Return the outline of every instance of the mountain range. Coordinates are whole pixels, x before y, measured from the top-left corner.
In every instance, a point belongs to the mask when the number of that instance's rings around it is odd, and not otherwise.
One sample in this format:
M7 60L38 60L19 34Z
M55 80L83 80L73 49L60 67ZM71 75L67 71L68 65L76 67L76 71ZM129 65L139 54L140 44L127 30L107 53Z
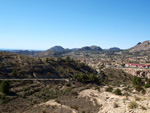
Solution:
M68 49L68 48L66 49L61 46L56 46L52 47L49 49L45 51L40 51L24 50L4 50L0 49L0 51L5 51L11 53L20 54L29 56L44 57L48 57L52 56L59 57L63 55L64 54L65 54L73 52L84 52L86 51L91 52L89 51L93 52L91 51L99 52L104 51L102 52L113 51L123 51L123 50L117 47L113 47L108 49L102 49L101 47L93 45L94 46L87 46L80 48ZM146 41L142 43L140 41L138 44L131 48L125 50L127 51L131 53L131 52L135 52L146 51L150 50L150 41Z

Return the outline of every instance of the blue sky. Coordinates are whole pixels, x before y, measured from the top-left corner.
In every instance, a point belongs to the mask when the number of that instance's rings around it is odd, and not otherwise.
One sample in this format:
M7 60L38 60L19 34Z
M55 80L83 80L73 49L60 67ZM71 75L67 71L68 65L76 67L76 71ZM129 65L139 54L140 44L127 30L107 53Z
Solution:
M44 50L48 49L53 46L57 45L61 45L65 48L77 48L85 46L97 45L103 48L118 47L125 49L129 48L133 46L139 42L142 42L146 40L150 40L150 0L0 0L0 48L17 49L29 49Z

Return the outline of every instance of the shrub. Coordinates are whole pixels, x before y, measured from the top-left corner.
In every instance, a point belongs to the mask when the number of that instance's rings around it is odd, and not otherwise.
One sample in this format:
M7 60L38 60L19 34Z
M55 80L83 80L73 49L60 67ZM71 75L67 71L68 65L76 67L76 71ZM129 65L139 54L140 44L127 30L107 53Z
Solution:
M4 93L4 94L8 94L10 89L10 83L8 81L4 80L3 80L0 85L0 91Z
M5 103L6 97L5 95L2 95L1 98L2 103Z
M132 102L130 102L129 106L128 104L129 109L134 109L138 107L138 104L134 101Z
M43 110L42 113L47 113L46 110Z
M74 96L78 96L78 92L77 91L73 91L70 93Z
M114 109L115 108L119 107L119 106L115 101L113 104Z
M143 106L141 106L142 111L143 110L147 110L147 108Z
M13 70L11 74L14 76L16 76L17 75L16 70Z
M45 60L48 64L49 59L47 58Z
M65 92L67 93L71 92L72 88L70 87L66 89Z
M113 88L109 86L110 87L108 87L104 90L107 92L112 92L113 90Z
M100 82L97 76L93 74L88 75L88 74L81 73L77 73L73 75L73 80L74 80L85 83L88 82L99 84Z
M113 92L117 95L122 95L122 94L120 89L117 89Z
M70 87L72 85L69 83L64 84L68 87Z
M150 80L148 78L146 85L145 83L145 88L150 88Z
M134 87L137 91L141 91L143 88L140 86L136 86Z
M100 93L100 87L98 86L96 86L96 91L97 89Z
M134 87L135 87L137 91L140 91L141 89L142 83L142 79L138 77L134 77L132 83Z
M36 95L40 98L45 99L52 99L56 98L62 94L62 91L57 89L53 89L49 90L50 89L46 88L44 89L38 94Z
M70 60L72 59L68 56L67 56L65 61L66 61L67 66L68 65Z
M145 95L146 93L146 91L143 87L142 92L142 94Z
M78 106L74 105L75 106L72 106L70 107L76 110L78 110Z
M24 87L23 90L25 92L29 89L26 87Z
M141 98L135 96L135 100L138 101L142 100L141 99Z
M24 93L18 96L22 97L20 98L26 98L26 94Z

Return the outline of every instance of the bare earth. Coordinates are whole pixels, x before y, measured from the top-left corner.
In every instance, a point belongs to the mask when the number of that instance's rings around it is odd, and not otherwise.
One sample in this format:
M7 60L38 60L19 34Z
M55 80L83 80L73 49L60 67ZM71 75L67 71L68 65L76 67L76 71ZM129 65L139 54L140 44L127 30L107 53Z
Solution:
M85 90L81 92L80 92L79 96L81 97L85 97L91 99L89 100L93 101L93 103L97 102L101 107L99 108L99 112L97 113L150 113L150 102L149 104L150 99L149 95L144 95L146 96L133 94L132 96L125 97L127 96L119 96L109 92L104 92L106 91L98 92L97 90L87 89L89 90ZM134 109L131 109L128 107L131 101L132 102L135 101L136 101L136 102L138 106L138 107ZM114 103L117 103L118 105L119 106L115 108L114 105ZM138 96L139 100L137 102L135 98L135 97L137 98Z

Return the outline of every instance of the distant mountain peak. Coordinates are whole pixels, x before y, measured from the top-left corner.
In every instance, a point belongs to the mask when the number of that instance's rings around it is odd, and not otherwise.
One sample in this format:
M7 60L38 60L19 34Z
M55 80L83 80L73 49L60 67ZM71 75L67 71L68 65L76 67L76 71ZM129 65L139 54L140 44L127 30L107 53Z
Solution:
M108 50L120 50L120 48L116 47L112 47Z
M53 46L55 47L52 47L49 49L56 52L66 50L61 46Z
M87 46L83 47L80 49L78 50L83 51L93 51L91 50L96 51L101 51L103 49L98 46L92 45L94 46L89 46L91 47Z

